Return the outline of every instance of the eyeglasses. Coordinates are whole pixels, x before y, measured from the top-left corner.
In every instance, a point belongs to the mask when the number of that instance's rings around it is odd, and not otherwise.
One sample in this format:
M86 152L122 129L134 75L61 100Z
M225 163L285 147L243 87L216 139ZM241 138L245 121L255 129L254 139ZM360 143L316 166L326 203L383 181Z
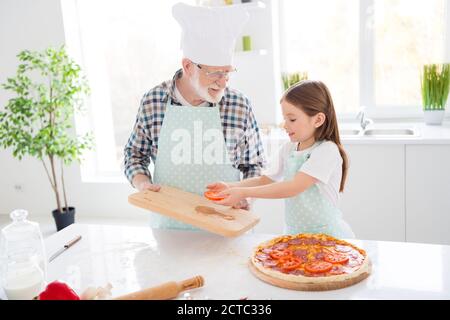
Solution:
M231 69L233 70L227 71L213 71L215 72L206 71L200 64L194 63L193 64L195 65L200 69L205 71L205 74L208 78L217 80L223 78L229 78L229 76L234 74L238 70L235 68Z

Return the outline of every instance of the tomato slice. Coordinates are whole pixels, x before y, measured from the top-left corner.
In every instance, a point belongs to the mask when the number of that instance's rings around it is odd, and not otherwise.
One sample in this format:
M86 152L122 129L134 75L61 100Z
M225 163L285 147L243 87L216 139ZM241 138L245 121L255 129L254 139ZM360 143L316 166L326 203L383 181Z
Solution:
M288 249L274 249L268 254L274 259L278 259L286 257L288 257L292 256L292 251L291 251Z
M220 201L226 198L224 197L218 197L217 195L218 193L214 191L210 190L205 192L204 191L204 196L208 199L214 201Z
M301 259L291 256L285 256L287 257L283 257L278 260L278 266L284 271L289 271L293 270L297 268L301 265L302 261Z
M329 262L317 260L318 261L313 261L306 264L305 265L305 270L311 273L322 273L327 272L331 270L333 266L333 264Z
M324 260L331 263L336 264L341 264L346 263L349 259L349 258L346 254L342 253L335 252L331 253L328 253L324 255Z

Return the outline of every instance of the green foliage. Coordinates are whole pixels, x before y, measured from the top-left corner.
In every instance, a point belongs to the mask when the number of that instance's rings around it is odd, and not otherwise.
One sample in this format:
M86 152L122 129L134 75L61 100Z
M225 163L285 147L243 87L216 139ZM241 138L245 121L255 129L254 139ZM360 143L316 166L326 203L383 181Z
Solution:
M424 65L423 70L421 77L421 87L423 107L424 110L445 110L445 108L450 89L450 63L444 64L436 64Z
M49 48L42 52L24 50L17 55L20 62L15 77L9 78L2 84L2 88L11 92L13 97L8 101L3 111L0 112L0 147L11 148L13 156L20 160L27 155L35 157L43 162L47 157L50 161L53 177L50 181L56 193L59 208L59 197L57 187L57 180L54 168L55 160L59 159L63 165L68 165L74 161L79 161L83 151L92 147L92 137L89 133L81 137L74 137L71 130L74 112L81 111L84 96L89 94L89 86L79 67L67 54L63 45L60 49ZM64 181L62 176L62 183L64 189Z
M282 78L284 89L285 90L286 90L293 85L303 80L307 80L308 78L308 73L306 72L295 72L293 73L284 73L282 74Z

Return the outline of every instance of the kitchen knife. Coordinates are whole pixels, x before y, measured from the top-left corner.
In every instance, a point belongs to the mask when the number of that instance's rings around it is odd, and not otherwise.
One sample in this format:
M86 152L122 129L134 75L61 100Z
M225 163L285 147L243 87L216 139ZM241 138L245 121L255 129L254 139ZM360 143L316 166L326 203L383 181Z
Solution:
M61 254L66 250L72 246L81 239L81 235L78 236L66 244L52 255L49 259L49 263Z

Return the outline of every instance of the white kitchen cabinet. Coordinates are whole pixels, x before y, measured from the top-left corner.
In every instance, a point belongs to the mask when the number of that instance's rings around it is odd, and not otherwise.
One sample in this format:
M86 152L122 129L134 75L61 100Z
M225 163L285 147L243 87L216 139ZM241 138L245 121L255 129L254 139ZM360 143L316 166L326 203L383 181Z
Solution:
M420 242L442 244L450 245L450 145L407 145L406 148L406 219L406 241L413 242Z
M275 234L282 234L284 226L284 208L285 208L283 199L255 199L251 209L260 217L260 221L254 228L254 232L258 233Z
M252 232L274 234L282 234L284 226L284 199L253 199L252 206L252 211L260 217L260 221L254 228ZM269 167L265 168L270 172L269 168L274 168L270 164L274 162L278 157L278 152L281 146L288 141L284 136L284 138L276 137L269 138L263 134L262 141L265 152L265 154Z
M349 156L350 164L348 178L344 192L341 197L340 207L343 213L345 220L349 223L358 239L382 240L391 241L405 241L405 195L404 190L405 172L404 168L405 162L404 145L343 145Z

